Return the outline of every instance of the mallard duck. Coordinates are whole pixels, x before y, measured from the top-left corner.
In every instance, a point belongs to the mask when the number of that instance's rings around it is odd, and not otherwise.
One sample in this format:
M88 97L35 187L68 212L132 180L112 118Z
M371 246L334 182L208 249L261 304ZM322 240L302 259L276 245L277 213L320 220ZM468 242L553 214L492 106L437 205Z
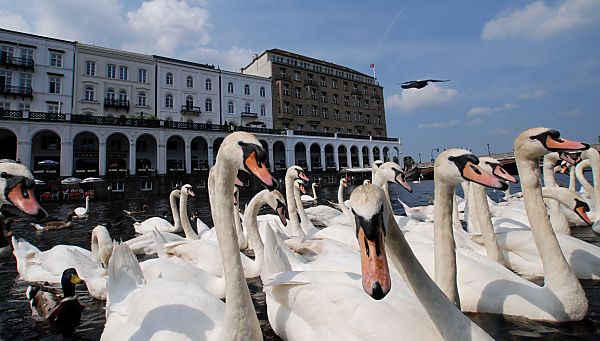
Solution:
M146 209L149 209L150 207L149 205L145 204L144 203L141 210L133 210L131 211L123 210L124 213L129 216L137 215L145 213Z
M69 268L62 273L61 284L64 298L61 298L60 294L54 290L44 287L43 285L29 286L26 293L32 310L32 316L46 319L51 323L66 328L75 328L79 323L84 306L79 302L75 293L75 285L82 282L74 268Z
M66 221L59 221L61 220L45 222L43 225L39 224L32 223L31 225L35 227L38 231L45 231L61 229L70 228L73 226L72 218L77 214L73 211L71 211L67 217Z

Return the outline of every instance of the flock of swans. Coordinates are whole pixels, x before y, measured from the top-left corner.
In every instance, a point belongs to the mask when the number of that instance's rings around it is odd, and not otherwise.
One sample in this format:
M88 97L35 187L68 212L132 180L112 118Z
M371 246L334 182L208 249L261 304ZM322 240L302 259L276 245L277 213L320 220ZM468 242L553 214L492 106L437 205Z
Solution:
M496 203L487 197L485 187L506 191L509 183L518 183L494 158L478 157L464 149L449 149L439 154L434 164L435 197L433 205L420 207L403 206L408 216L393 215L388 185L391 181L412 192L399 165L392 162L374 162L372 179L352 191L349 200L344 200L348 180L340 179L337 205L314 205L305 209L304 203L317 203L316 184L312 185L313 196L303 195L308 176L300 166L290 166L285 175L285 196L276 190L277 183L265 166L267 156L258 140L251 134L237 131L225 137L209 175L209 196L214 227L207 226L199 217L188 218L188 199L196 194L189 184L171 192L169 199L173 223L162 217L152 217L133 224L138 237L122 242L113 241L106 226L98 225L92 230L91 249L59 244L44 252L22 239L12 237L12 248L21 280L62 284L63 296L45 293L44 286L32 285L26 293L35 314L54 323L75 324L81 313L73 287L83 279L91 296L106 301L106 323L101 338L105 340L189 339L260 340L263 336L245 279L260 277L266 297L268 320L275 333L284 340L367 340L371 339L484 340L492 338L462 312L486 312L554 322L580 321L586 317L589 305L579 279L600 279L600 248L570 236L570 225L592 225L600 216L600 156L587 144L563 139L557 130L534 128L523 131L514 142L514 151L523 193L505 195L506 202ZM0 204L9 203L38 218L46 215L33 196L33 178L25 166L1 163ZM266 187L252 198L242 214L238 205L237 171L249 172ZM567 167L571 178L569 189L557 186L554 175ZM583 179L583 167L592 167L593 185ZM156 254L155 258L139 262L136 254ZM68 216L86 216L89 203L84 207ZM260 207L267 205L277 214L259 214ZM463 187L464 199L454 194L458 184ZM583 193L576 191L576 178L582 183ZM529 280L543 277L543 287ZM253 250L254 257L247 257L246 250ZM544 188L539 182L543 171Z

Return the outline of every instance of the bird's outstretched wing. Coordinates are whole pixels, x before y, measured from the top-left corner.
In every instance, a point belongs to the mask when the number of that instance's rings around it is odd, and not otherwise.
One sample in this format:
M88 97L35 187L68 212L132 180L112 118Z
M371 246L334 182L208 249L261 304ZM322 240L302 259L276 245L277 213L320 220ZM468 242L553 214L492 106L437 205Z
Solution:
M401 84L401 85L405 84L409 84L417 82L415 81L406 81L399 84Z
M429 79L427 80L423 80L426 82L446 82L451 80L447 79L449 80L441 80L433 79Z

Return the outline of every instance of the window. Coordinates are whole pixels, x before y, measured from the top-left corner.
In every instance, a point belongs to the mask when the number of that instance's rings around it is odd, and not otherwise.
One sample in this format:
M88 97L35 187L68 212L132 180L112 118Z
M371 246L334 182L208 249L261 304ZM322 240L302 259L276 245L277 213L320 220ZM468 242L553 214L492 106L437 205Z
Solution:
M49 93L56 94L60 94L61 92L61 85L62 81L61 77L54 76L50 76L49 79Z
M333 96L333 102L334 104L338 104L338 96L339 95L335 94Z
M314 99L312 100L317 99L316 92L314 89L311 89L311 98Z
M115 99L115 93L114 89L110 88L109 88L106 93L106 99L113 100Z
M107 78L116 78L116 65L112 64L107 64Z
M284 68L280 68L280 77L284 79L285 79L286 73L286 69Z
M8 86L12 85L12 72L3 70L0 70L0 83L5 85Z
M341 128L336 128L336 133L341 133Z
M361 122L363 121L363 117L362 113L358 113L358 121Z
M266 117L266 107L263 103L263 105L261 105L260 111L260 115L264 117L265 115Z
M340 119L339 110L335 109L334 112L334 119L339 121Z
M369 100L365 100L364 103L365 108L369 108Z
M366 95L368 94L368 90L367 87L363 87L363 94Z
M186 99L186 108L189 109L193 108L194 104L194 100L192 96L187 96Z
M332 81L332 87L333 89L337 89L337 81L338 80L334 79Z
M145 181L142 181L140 185L141 185L141 191L151 191L152 189L152 181L148 180L143 180Z
M29 49L21 48L21 57L24 61L33 62L33 50Z
M246 95L250 95L250 86L246 84L245 86L244 84L244 94Z
M119 92L119 101L122 103L126 102L128 100L128 96L126 90L122 89Z
M86 75L93 76L97 75L96 74L96 63L97 62L88 60L88 61L84 62L86 63Z
M350 129L347 129L347 133L350 134L354 133L353 132L352 129L348 128Z
M344 104L345 106L349 106L349 98L348 96L344 96Z
M212 100L209 98L205 100L205 111L208 112L212 112Z
M63 58L62 54L54 52L50 52L50 66L60 68L64 67L63 66Z
M297 105L296 108L296 116L303 116L302 105Z
M290 111L289 105L290 106L289 102L284 102L283 111L285 113L289 113Z
M260 93L260 97L265 97L265 88L263 87L261 87L259 93Z
M317 131L317 125L311 124L311 131Z
M18 103L18 110L21 111L30 111L30 103ZM0 108L2 108L2 103L0 103ZM5 102L9 105L10 107L10 103L9 102ZM7 110L10 108L4 108Z
M322 115L323 119L328 119L328 109L326 108L322 108Z
M127 80L128 78L128 67L126 66L120 66L119 69L119 79L123 80Z
M169 72L166 75L166 80L165 78L166 85L173 85L173 74Z
M313 117L317 117L318 115L318 111L317 106L313 106L312 109L312 115Z
M228 92L229 93L234 93L234 89L233 84L232 82L229 82L227 86Z
M350 120L350 112L346 112L345 115L345 119L348 123Z
M302 131L303 129L303 125L301 124L297 124L297 130L298 130Z
M8 102L0 102L0 109L5 110L10 110L10 104L12 103Z
M329 127L323 127L323 132L328 133L329 133L330 129Z
M347 82L343 82L343 90L348 90L348 83Z
M302 98L301 93L301 88L297 87L295 89L295 97L298 98Z
M300 73L298 71L294 71L294 80L296 81L300 81Z
M245 105L245 111L246 113L250 113L251 112L251 108L250 103L246 102Z
M165 97L165 107L168 108L173 108L173 96L171 94L167 94Z
M147 104L147 97L145 92L139 92L138 95L138 106L146 106Z
M228 113L233 114L234 112L234 103L231 101L229 101L228 104Z
M283 124L282 122L282 128L285 129L289 129L290 127L288 122L284 122Z
M122 182L113 182L110 187L112 188L112 192L124 192L124 183Z
M365 117L365 123L369 124L370 122L370 116L368 113Z
M380 114L378 117L378 124L381 124L382 120L382 116Z
M47 112L50 113L59 113L59 104L57 102L53 102L51 103L47 103Z
M325 77L321 77L320 84L322 86L326 86L326 79Z
M289 94L289 86L288 84L284 84L283 93L284 95L288 96Z
M94 92L95 94L94 88L90 86L89 86L85 88L84 96L84 100L87 101L94 101L94 96L95 98Z
M31 88L32 86L32 74L26 73L21 73L20 75L19 84L21 87L26 88Z
M376 107L378 111L380 108L380 101L376 101Z
M321 101L324 103L328 102L327 101L327 94L326 92L322 92L321 95Z
M147 81L147 70L142 68L140 69L138 69L138 81L142 83L146 83Z
M210 79L206 79L205 84L205 90L210 91L212 91L212 81Z

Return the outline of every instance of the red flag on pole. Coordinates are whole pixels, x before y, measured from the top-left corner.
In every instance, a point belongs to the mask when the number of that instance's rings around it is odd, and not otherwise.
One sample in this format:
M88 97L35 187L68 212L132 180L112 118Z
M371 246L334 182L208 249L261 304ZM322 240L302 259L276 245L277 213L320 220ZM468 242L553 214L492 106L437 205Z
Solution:
M370 68L374 68L375 67L375 63L371 63L370 66Z

